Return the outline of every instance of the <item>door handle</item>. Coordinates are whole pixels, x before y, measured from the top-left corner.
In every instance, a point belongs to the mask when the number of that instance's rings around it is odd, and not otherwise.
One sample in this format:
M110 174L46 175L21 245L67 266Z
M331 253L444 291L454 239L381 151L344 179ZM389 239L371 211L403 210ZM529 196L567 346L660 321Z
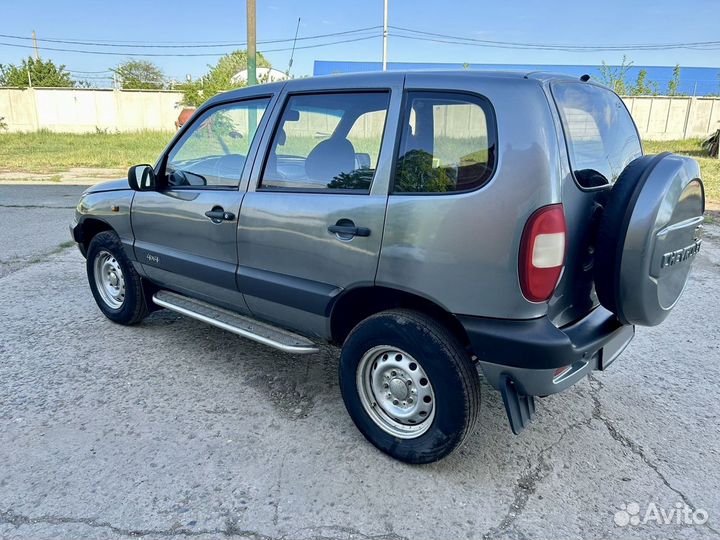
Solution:
M224 211L221 207L216 207L211 210L206 212L205 211L205 216L211 219L214 223L219 223L223 221L231 221L235 219L235 215L233 213Z
M348 236L350 237L355 236L366 237L370 236L371 232L370 228L362 227L357 227L353 225L332 225L328 227L328 232L336 234L340 236Z

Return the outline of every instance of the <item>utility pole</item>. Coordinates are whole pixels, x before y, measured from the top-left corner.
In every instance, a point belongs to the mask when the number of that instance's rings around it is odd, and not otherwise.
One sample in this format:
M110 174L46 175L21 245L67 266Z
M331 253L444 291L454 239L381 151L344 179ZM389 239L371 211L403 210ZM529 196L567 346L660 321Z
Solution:
M39 60L39 54L37 42L36 33L33 29L32 34L32 39L33 43L35 60Z
M250 86L257 84L256 67L256 0L246 0L247 10L247 85Z
M387 50L388 28L388 0L384 0L384 14L383 37L383 71L387 71Z

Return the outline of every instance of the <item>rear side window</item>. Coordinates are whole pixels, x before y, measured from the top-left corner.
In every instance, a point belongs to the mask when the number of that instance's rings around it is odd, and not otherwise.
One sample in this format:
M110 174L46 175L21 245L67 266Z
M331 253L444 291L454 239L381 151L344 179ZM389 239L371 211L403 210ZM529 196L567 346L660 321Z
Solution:
M289 97L274 135L261 180L260 189L317 191L338 190L342 191L351 190L357 193L368 193L373 179L382 142L389 101L389 92L377 92L355 93L338 93L293 95Z
M599 187L613 184L627 164L642 154L641 144L632 118L619 97L611 91L590 84L569 82L552 84L552 92L560 113L574 176L581 187L588 188Z
M417 91L407 93L404 122L394 181L393 193L449 193L474 189L485 183L492 175L496 160L496 141L494 117L489 102L478 96L455 93Z

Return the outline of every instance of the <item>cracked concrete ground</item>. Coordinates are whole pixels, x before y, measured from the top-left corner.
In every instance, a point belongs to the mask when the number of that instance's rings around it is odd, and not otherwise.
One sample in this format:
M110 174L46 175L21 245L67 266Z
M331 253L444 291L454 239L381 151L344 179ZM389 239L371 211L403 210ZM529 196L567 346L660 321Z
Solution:
M539 401L536 422L519 437L509 433L499 395L484 385L480 424L464 448L442 462L428 466L410 466L395 462L364 441L344 410L336 382L337 350L326 346L316 355L298 357L282 354L169 312L156 312L137 328L118 327L101 316L87 287L81 255L65 245L72 206L83 188L2 186L0 190L0 391L0 538L75 538L184 537L381 539L502 538L718 538L720 534L720 408L716 390L720 367L720 345L717 334L720 311L720 227L710 225L688 289L670 318L658 328L641 328L625 353L607 372L597 373L568 391ZM616 526L612 518L622 505L633 502L644 510L651 501L669 512L679 502L708 512L708 524Z

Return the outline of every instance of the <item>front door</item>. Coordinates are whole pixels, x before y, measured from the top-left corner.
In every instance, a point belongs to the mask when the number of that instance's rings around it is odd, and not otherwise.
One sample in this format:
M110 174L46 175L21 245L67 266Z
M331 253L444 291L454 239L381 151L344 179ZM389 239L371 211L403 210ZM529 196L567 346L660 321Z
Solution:
M271 100L268 96L221 104L210 108L197 117L167 153L159 168L157 191L136 193L132 208L132 225L135 237L135 255L147 277L171 289L246 312L242 295L237 292L235 276L237 265L237 221L245 188L241 181L245 170L249 176L250 166L257 144L253 145L254 134L264 125L263 115Z
M281 98L283 104L272 129L267 129L242 207L238 232L239 260L237 282L253 315L312 334L327 338L327 318L333 300L343 289L374 283L382 237L393 149L402 91L402 76L386 75L381 84L347 90L328 88L334 81L296 81L291 92L284 91Z

